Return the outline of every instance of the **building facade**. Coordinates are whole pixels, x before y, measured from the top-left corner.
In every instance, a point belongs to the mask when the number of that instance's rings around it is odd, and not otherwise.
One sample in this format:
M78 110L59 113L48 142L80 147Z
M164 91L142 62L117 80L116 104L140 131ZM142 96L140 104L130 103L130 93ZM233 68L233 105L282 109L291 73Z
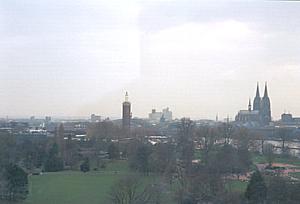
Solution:
M172 121L172 113L169 109L168 107L164 109L163 108L162 112L157 112L156 109L152 109L152 111L153 112L149 113L149 117L148 117L151 122L169 121Z
M259 84L257 84L256 95L253 102L253 110L251 104L251 100L249 100L248 109L249 110L240 110L237 115L235 119L237 122L248 123L255 123L259 125L264 126L268 125L271 121L271 108L270 99L268 95L268 93L267 82L265 85L264 95L261 99L259 89Z

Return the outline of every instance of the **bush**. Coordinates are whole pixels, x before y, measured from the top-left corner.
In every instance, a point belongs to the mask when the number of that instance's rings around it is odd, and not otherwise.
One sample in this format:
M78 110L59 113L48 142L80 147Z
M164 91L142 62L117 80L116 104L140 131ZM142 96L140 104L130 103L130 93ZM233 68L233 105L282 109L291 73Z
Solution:
M0 199L12 201L18 201L23 200L27 197L28 191L28 176L26 172L16 164L9 164L3 169L0 181Z
M80 166L80 170L85 173L86 172L90 171L90 167L89 160L87 157L82 164Z
M62 159L58 157L54 156L53 157L49 157L46 161L44 166L44 170L47 172L53 172L62 171L64 168L64 163Z

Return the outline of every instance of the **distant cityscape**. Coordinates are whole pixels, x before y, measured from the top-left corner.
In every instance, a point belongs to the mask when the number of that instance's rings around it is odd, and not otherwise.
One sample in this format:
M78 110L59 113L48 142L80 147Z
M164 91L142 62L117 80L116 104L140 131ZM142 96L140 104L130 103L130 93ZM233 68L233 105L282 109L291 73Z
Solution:
M90 123L97 123L105 121L111 121L115 124L118 125L129 135L131 128L144 127L154 127L157 129L156 134L161 135L167 135L176 132L176 125L179 121L179 119L174 119L171 109L167 107L159 111L154 108L150 111L147 118L143 118L133 117L134 113L134 110L132 110L128 92L126 92L124 101L122 104L122 119L111 119L94 113L90 115L90 119L82 119L58 118L54 119L50 116L45 116L45 118L36 118L34 115L27 119L12 119L6 118L0 120L0 130L5 130L18 135L37 136L45 136L53 137L59 124L63 123L65 131L66 137L69 135L75 140L87 140L87 128ZM295 117L290 113L282 113L281 117L278 121L272 120L271 101L269 97L267 83L265 83L263 96L261 98L260 93L259 85L257 82L256 94L253 103L250 98L249 100L247 109L239 110L235 118L233 121L228 118L220 121L216 115L216 120L203 119L194 121L199 126L203 125L216 126L221 123L229 123L237 127L244 127L268 136L272 136L276 128L284 127L293 130L293 134L300 134L300 117Z

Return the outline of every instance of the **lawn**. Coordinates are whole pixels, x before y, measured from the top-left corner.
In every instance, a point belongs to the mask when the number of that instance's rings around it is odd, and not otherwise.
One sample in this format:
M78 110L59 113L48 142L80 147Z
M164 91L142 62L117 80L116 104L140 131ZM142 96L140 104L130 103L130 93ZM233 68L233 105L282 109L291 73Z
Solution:
M231 191L236 192L241 192L241 193L245 192L248 184L248 182L235 180L231 180L233 181L229 181L226 185L226 188Z
M29 196L22 204L96 204L107 204L109 199L108 197L111 186L120 178L126 175L133 174L135 173L131 171L130 172L127 161L114 161L108 163L105 169L101 169L98 171L92 171L85 173L78 171L67 171L48 173L44 173L43 175L33 176L29 176ZM145 183L156 182L160 181L160 176L150 175L142 178ZM164 203L171 203L171 194L163 196Z
M44 173L43 175L35 176L30 176L30 186L29 190L30 192L28 197L24 204L80 204L84 203L93 204L106 204L108 199L108 192L110 191L111 187L120 177L125 175L128 171L128 167L126 161L116 161L108 164L105 170L96 171L92 171L87 173L83 173L79 171L67 171L51 173Z
M273 162L276 163L281 163L293 165L300 166L300 159L296 157L291 157L293 156L285 157L280 155L276 155L275 153L274 157L275 157ZM266 157L264 155L258 154L253 154L252 157L253 162L256 163L268 163Z

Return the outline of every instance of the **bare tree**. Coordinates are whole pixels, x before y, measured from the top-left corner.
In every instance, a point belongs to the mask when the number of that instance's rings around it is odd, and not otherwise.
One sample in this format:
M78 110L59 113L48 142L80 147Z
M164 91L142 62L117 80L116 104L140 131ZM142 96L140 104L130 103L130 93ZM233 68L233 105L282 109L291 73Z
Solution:
M274 148L272 144L268 143L264 145L264 154L265 156L269 166L271 166L273 162L275 157L273 149Z
M109 196L111 203L116 204L141 204L154 203L159 204L160 202L159 200L161 191L157 189L157 185L152 184L146 185L142 183L138 177L134 176L126 176L128 177L121 178L112 188L110 192Z
M279 138L280 136L280 138L282 142L282 152L285 153L286 153L286 149L287 150L285 146L285 142L291 139L292 139L291 136L291 130L287 128L279 128L278 130L277 128L276 134Z

